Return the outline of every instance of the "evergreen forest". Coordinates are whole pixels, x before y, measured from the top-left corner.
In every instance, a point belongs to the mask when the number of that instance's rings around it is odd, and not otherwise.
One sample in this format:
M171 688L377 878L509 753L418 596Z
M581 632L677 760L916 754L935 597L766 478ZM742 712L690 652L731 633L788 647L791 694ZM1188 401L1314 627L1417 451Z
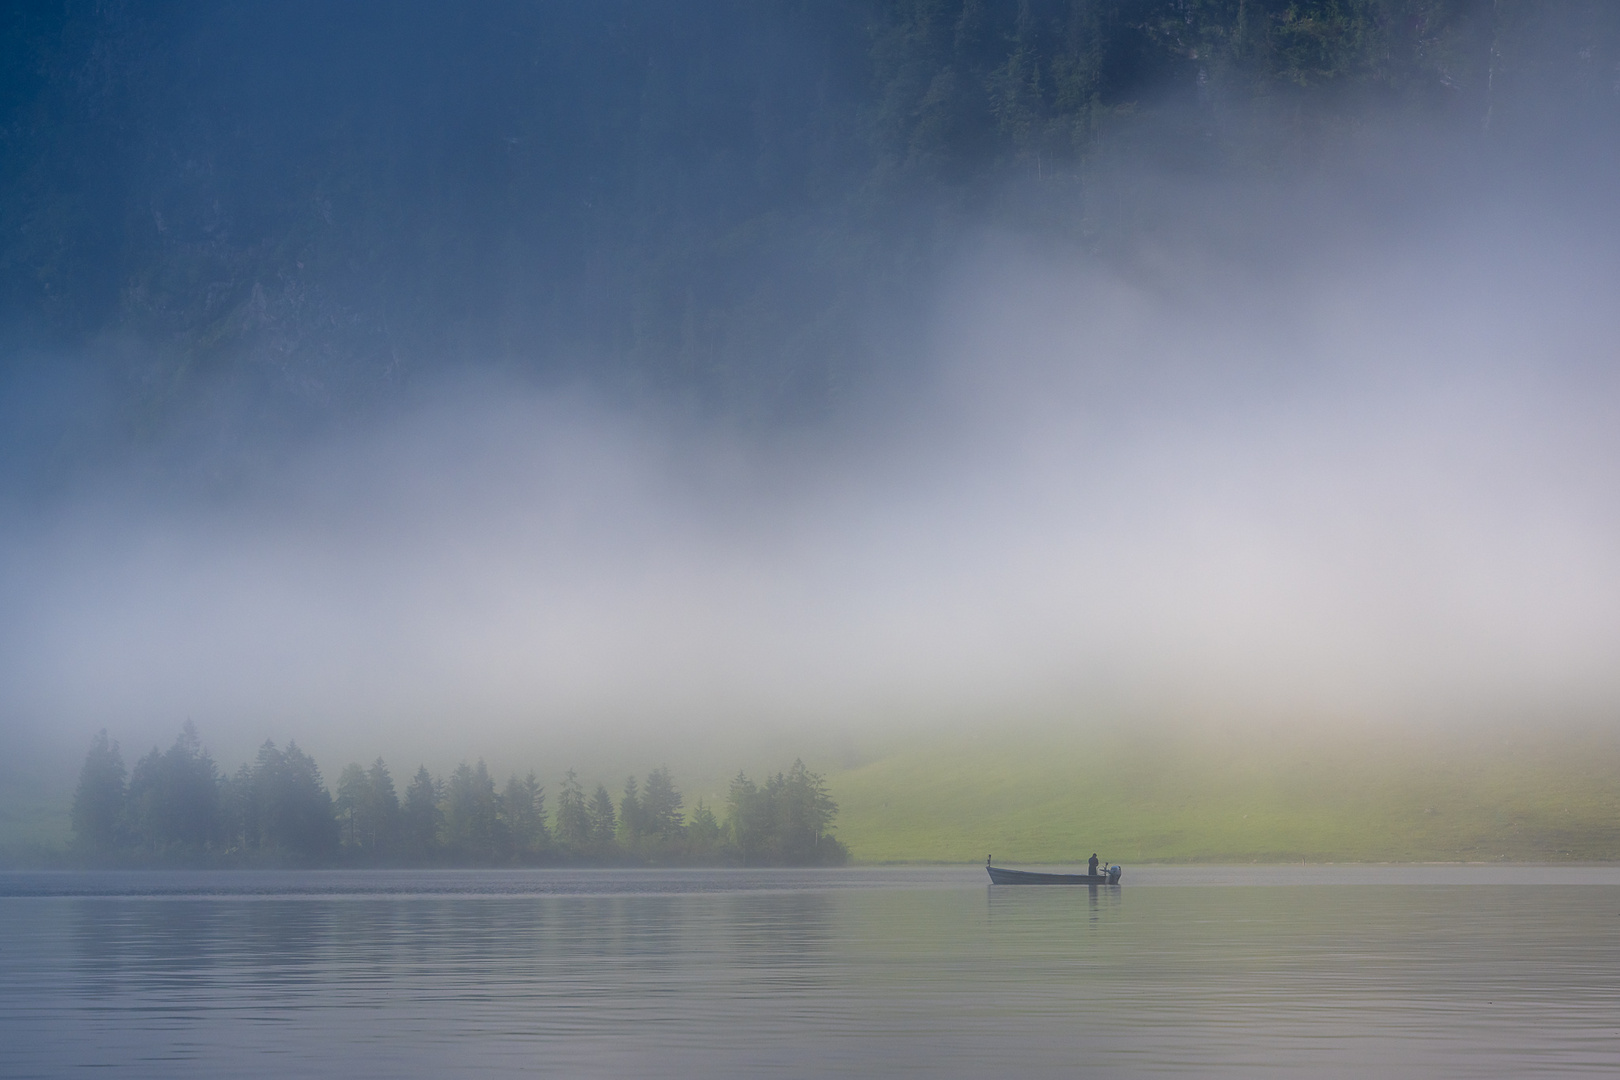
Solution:
M532 771L498 784L483 760L460 764L446 776L434 776L423 766L399 786L384 761L347 765L330 791L315 761L293 741L280 748L269 740L232 774L222 773L189 721L168 750L153 749L127 769L119 745L102 730L86 754L71 807L76 853L94 866L413 866L498 867L560 865L828 866L846 863L849 852L832 834L837 808L820 777L798 762L758 784L738 772L723 807L689 807L665 767L626 780L617 801L603 783L588 792L572 769L567 772L547 813L547 794Z

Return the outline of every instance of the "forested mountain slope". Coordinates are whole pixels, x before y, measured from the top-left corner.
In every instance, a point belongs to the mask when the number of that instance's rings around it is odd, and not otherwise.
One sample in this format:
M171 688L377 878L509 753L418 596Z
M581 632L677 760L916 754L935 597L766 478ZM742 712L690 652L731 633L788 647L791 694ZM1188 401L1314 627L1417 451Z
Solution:
M447 367L484 366L686 401L758 424L823 414L881 374L902 379L933 276L974 228L1006 228L1095 252L1126 250L1146 232L1174 226L1185 200L1143 181L1151 176L1255 179L1366 165L1372 133L1419 129L1423 144L1465 148L1466 174L1534 159L1537 142L1606 153L1620 112L1620 9L1597 0L1544 4L1503 0L834 0L437 4L57 3L8 3L0 20L0 313L9 401L44 379L92 386L93 420L50 439L55 461L84 441L150 439L232 401L228 430L343 416ZM13 417L12 458L25 453L26 417Z

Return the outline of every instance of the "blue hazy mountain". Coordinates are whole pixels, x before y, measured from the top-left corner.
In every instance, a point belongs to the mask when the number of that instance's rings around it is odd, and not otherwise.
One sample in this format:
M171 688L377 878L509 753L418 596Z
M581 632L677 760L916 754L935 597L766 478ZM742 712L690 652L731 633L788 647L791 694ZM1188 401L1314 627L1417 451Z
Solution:
M487 3L56 3L7 3L0 61L0 297L8 474L31 477L186 430L217 456L257 431L301 431L471 367L673 401L761 426L819 416L911 372L934 277L964 240L989 227L1092 253L1126 251L1146 233L1178 234L1194 216L1186 190L1142 180L1278 177L1366 162L1366 132L1407 125L1445 167L1423 174L1434 187L1537 157L1538 140L1597 150L1613 143L1620 18L1609 3L1542 5L1461 0L1107 0L902 0Z

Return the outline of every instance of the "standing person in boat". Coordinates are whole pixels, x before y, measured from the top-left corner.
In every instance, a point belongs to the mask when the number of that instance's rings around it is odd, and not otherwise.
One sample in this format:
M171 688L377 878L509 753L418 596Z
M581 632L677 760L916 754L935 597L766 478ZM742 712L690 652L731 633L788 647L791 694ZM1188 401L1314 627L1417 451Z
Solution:
M1098 872L1099 860L1097 855L1093 853L1088 862L1088 874L1093 877L1097 876Z

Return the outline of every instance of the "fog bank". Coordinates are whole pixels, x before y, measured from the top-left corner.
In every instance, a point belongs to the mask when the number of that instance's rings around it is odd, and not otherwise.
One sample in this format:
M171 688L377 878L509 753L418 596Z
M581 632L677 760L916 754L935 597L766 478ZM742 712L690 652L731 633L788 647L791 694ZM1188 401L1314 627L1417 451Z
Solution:
M1117 259L1058 257L1006 236L986 236L948 275L926 347L931 373L882 404L830 423L762 433L702 423L655 402L634 405L490 374L445 376L414 402L275 449L272 466L206 496L167 487L138 461L9 520L0 531L0 715L14 732L75 745L104 725L139 749L193 718L228 763L267 735L296 737L326 761L384 753L521 758L594 743L661 748L795 731L856 734L903 725L1247 721L1312 725L1549 722L1611 716L1620 700L1620 525L1610 467L1616 448L1614 245L1605 219L1485 199L1447 207L1416 228L1368 235L1352 219L1314 253L1167 239Z

